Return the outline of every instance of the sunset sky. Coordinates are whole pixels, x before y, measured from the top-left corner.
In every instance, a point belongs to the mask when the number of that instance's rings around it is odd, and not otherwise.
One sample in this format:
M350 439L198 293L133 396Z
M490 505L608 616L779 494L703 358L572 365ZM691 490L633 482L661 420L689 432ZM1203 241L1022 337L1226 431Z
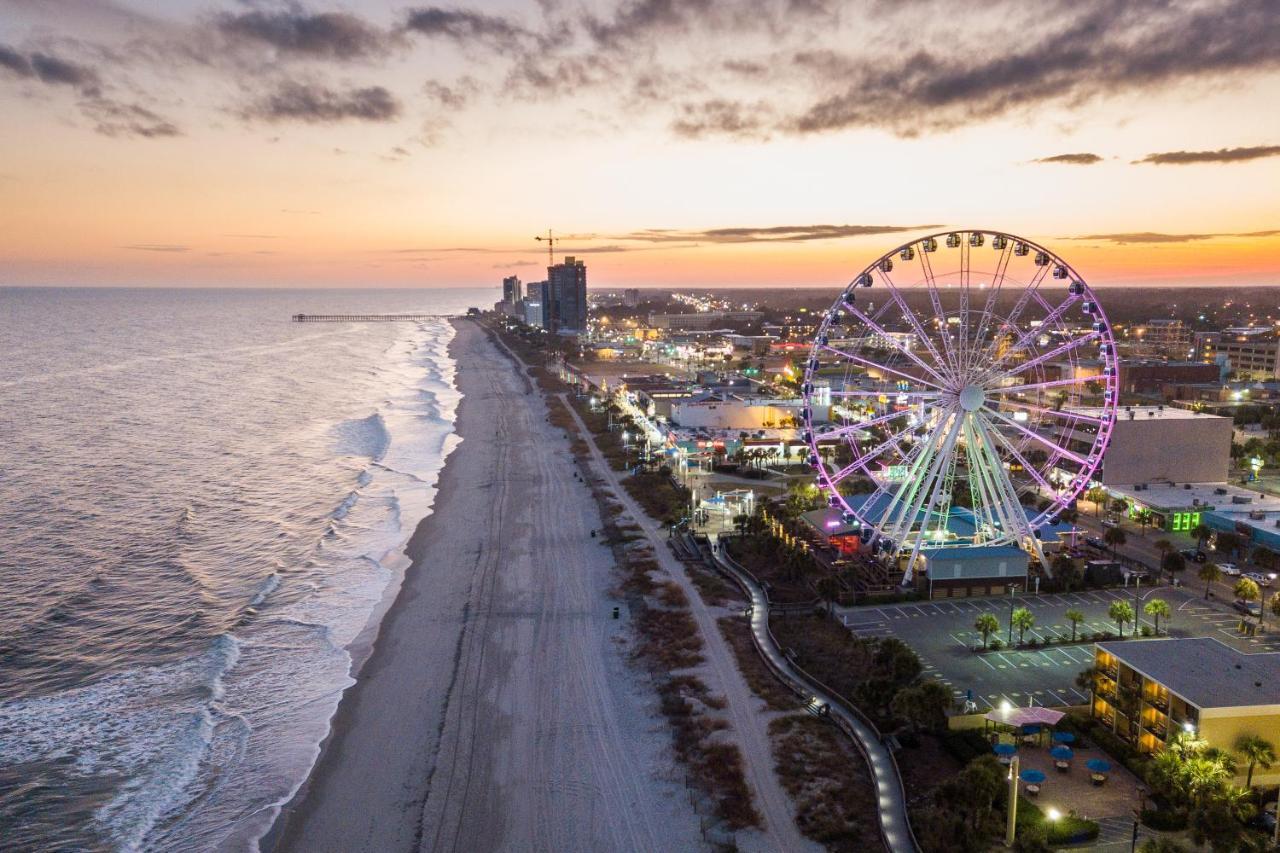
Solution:
M397 2L237 2L233 0L0 0L0 285L458 286L495 284L504 274L540 279L546 253L532 237L550 227L565 235L563 251L587 256L591 285L838 285L878 254L923 231L957 226L1000 229L1044 242L1099 284L1280 284L1280 4L1272 0L1081 0L964 3L957 0L511 0L440 7Z

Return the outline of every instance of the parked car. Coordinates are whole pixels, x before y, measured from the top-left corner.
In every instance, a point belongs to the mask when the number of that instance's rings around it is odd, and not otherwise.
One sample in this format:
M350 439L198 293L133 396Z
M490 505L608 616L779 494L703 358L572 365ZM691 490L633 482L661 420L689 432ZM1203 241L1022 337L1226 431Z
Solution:
M1098 537L1085 537L1085 544L1099 550L1108 550L1108 547L1104 540Z
M1218 563L1219 568L1223 575L1234 577L1241 574L1240 570L1234 563Z
M1259 617L1261 611L1261 607L1259 603L1237 599L1232 605L1237 611L1246 616L1255 618Z
M1188 561L1198 563L1205 563L1208 557L1204 552L1197 549L1185 549L1179 552L1183 558Z
M1243 575L1258 584L1261 587L1270 587L1276 576L1274 573L1248 572Z

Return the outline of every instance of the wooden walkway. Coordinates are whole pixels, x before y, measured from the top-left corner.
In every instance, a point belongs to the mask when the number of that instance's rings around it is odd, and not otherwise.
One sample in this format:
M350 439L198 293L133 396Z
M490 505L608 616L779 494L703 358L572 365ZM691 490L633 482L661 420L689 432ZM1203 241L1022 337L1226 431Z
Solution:
M292 322L398 322L409 321L414 322L437 318L438 314L304 314L300 313L292 315Z

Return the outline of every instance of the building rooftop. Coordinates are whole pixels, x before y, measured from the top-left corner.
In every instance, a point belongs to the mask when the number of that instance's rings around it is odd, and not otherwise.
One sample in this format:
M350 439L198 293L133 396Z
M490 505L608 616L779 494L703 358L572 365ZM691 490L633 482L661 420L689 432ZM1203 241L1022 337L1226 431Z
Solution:
M1098 647L1201 709L1280 705L1280 653L1243 653L1213 638L1204 637L1098 643Z
M1133 413L1133 420L1151 421L1158 420L1225 419L1221 416L1170 406L1121 406L1117 412L1117 421L1122 422L1130 419L1129 412ZM1097 417L1099 417L1106 411L1098 407L1078 407L1070 410Z
M1212 483L1150 483L1109 486L1109 490L1123 496L1132 498L1150 507L1167 508L1201 507L1205 510L1214 509L1221 511L1247 513L1253 511L1280 512L1280 498L1226 483L1216 482Z

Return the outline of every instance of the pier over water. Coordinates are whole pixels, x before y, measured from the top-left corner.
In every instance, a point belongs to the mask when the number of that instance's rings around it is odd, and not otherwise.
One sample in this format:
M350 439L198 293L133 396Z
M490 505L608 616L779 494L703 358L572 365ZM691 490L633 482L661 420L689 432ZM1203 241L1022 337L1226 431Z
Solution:
M292 315L292 322L384 322L421 321L435 318L439 316L435 314L304 314L300 313Z

